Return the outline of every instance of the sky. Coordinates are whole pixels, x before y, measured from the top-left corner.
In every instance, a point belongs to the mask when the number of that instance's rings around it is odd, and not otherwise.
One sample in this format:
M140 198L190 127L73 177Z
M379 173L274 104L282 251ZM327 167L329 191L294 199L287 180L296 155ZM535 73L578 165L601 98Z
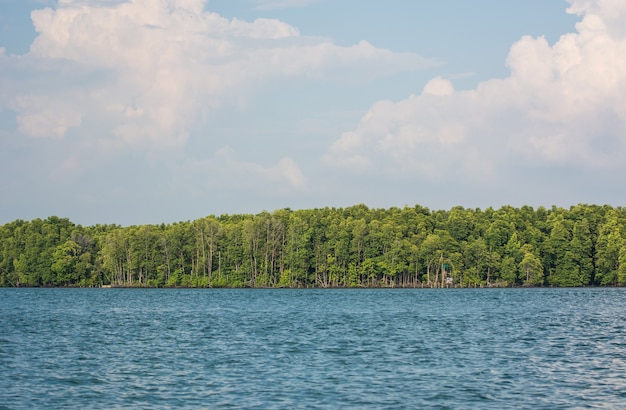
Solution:
M59 215L82 225L170 223L215 215L364 204L375 209L418 205L434 209L516 206L569 206L581 203L626 206L626 3L622 0L386 0L0 0L0 223Z

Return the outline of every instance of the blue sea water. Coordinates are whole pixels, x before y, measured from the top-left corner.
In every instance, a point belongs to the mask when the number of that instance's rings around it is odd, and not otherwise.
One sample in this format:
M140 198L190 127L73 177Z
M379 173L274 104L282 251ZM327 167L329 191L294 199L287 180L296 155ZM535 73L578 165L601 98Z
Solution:
M626 408L626 289L324 290L0 289L0 408L13 409L51 408L109 409L122 408L246 408L257 409L288 408L493 409Z

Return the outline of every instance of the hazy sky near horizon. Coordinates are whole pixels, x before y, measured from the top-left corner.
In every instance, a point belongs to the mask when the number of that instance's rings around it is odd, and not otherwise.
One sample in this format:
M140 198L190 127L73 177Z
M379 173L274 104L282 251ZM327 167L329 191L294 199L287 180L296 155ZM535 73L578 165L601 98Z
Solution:
M365 204L373 208L419 204L437 210L454 206L475 207L574 205L580 203L626 205L626 5L623 0L415 0L0 0L0 222L57 215L81 224L114 223L125 225L191 220L208 215Z

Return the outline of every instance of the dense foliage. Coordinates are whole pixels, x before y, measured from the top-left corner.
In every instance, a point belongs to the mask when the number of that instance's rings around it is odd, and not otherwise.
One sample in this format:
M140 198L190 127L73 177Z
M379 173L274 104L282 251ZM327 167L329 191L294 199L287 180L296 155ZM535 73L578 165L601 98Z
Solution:
M448 211L431 211L421 206L385 209L370 209L363 204L346 208L329 208L294 211L287 209L253 215L233 215L211 216L190 222L122 227L114 225L79 226L64 218L53 217L29 221L17 220L0 227L0 286L53 286L254 287L463 287L486 286L617 286L626 284L626 209L608 206L580 205L567 209L559 208L505 207L485 210L456 207Z

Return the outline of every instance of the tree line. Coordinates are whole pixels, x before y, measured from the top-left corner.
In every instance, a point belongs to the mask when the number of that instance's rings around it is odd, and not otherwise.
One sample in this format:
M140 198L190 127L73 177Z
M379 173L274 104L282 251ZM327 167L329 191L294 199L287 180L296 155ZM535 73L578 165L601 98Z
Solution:
M499 209L466 209L462 207L433 211L421 206L372 210L363 204L350 207L300 210L284 209L256 214L210 216L192 221L169 224L132 226L100 225L85 227L55 216L28 221L18 220L0 226L0 287L39 286L216 287L475 287L544 286L626 286L626 208L582 204L568 208L503 207Z

